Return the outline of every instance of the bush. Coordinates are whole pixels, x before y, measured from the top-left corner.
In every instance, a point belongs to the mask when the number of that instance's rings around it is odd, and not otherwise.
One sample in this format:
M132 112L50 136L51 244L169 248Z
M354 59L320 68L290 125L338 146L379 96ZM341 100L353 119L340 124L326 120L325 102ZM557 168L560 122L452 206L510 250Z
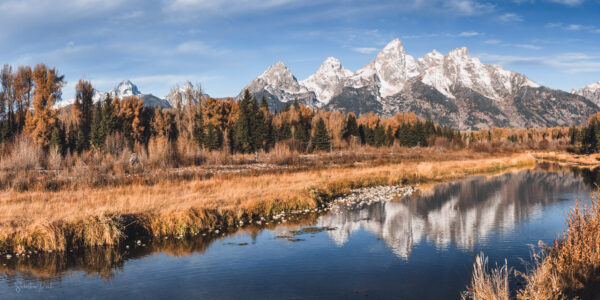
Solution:
M0 168L6 170L22 170L27 171L41 168L44 158L44 153L42 147L32 139L24 135L20 135L15 140L9 155L5 157L3 157L0 163Z

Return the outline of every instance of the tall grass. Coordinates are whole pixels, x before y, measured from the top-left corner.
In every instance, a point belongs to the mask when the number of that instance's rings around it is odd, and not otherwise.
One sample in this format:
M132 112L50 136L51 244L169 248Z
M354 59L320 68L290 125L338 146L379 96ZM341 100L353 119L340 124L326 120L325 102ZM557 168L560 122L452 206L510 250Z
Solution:
M540 252L534 253L534 268L528 273L516 273L526 280L526 285L516 292L516 298L521 299L598 299L600 295L600 199L598 192L594 192L591 203L587 204L580 201L571 209L567 219L567 229L560 240L555 242L553 246L549 247L540 243ZM474 299L488 299L489 291L495 289L496 283L486 279L504 271L495 269L488 273L484 270L479 270L476 263L472 281L465 294Z
M461 177L478 171L487 172L491 166L508 168L528 164L533 166L534 160L528 155L520 155L484 159L441 161L415 161L403 163L352 167L335 167L320 169L258 174L225 174L188 180L168 180L158 181L150 185L144 182L133 182L128 185L90 187L84 186L66 190L46 191L33 190L24 192L8 190L0 192L0 249L12 251L22 251L26 249L53 250L64 250L70 247L110 244L117 244L132 229L126 224L134 224L134 233L142 233L149 236L164 235L195 234L209 228L232 226L238 222L263 216L268 217L283 211L314 208L336 196L345 194L354 188L377 185L427 181Z
M490 270L488 266L488 258L481 254L476 257L473 269L472 279L469 288L461 295L461 299L487 300L508 300L510 296L508 277L509 270L506 261L503 266L494 268Z

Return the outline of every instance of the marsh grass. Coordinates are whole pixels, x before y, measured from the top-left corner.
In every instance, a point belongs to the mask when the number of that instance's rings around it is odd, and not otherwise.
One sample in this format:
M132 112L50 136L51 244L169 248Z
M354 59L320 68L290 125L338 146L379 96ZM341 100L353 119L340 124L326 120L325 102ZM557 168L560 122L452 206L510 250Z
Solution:
M538 251L533 254L534 267L527 273L514 272L518 277L522 277L526 282L524 287L516 291L516 299L597 299L600 295L600 205L598 192L594 192L591 203L587 204L579 200L570 211L567 218L567 229L560 240L556 241L552 247L547 246L540 242ZM475 265L472 281L465 294L471 299L497 299L488 297L490 291L494 291L496 284L494 280L487 280L494 277L499 273L504 274L502 269L494 269L490 271L478 268L479 260Z
M488 258L482 254L478 254L473 267L473 273L470 285L465 292L461 294L461 299L488 300L506 300L510 299L510 295L508 277L509 271L506 260L502 266L490 269L488 265Z
M405 163L346 167L333 167L321 169L259 174L225 174L186 180L160 180L150 184L146 182L134 182L128 185L90 187L86 186L51 191L41 190L21 191L9 190L0 192L0 251L21 252L27 250L65 250L71 248L118 244L122 240L141 234L147 236L192 235L211 228L228 228L241 221L271 216L280 212L301 209L312 209L338 196L348 194L352 189L369 186L421 182L461 177L479 172L534 164L533 157L524 154L503 157L466 160L436 161L414 161Z

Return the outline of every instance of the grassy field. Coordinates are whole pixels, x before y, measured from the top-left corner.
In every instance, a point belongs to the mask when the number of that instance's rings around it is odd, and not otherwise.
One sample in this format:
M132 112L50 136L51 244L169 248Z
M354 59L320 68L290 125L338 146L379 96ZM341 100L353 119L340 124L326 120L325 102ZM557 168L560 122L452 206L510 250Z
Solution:
M239 222L267 218L283 211L316 208L333 197L346 194L353 188L389 184L426 182L461 177L473 174L494 172L514 167L534 166L535 160L530 154L513 154L494 157L474 158L466 152L461 159L456 155L443 155L397 163L380 164L376 163L330 166L323 169L239 174L219 174L207 179L165 180L150 184L136 183L121 186L85 187L51 191L39 190L23 191L7 190L0 192L0 252L23 252L29 250L43 251L54 250L62 251L73 248L104 245L113 245L135 236L194 235L215 228L225 229L234 227Z

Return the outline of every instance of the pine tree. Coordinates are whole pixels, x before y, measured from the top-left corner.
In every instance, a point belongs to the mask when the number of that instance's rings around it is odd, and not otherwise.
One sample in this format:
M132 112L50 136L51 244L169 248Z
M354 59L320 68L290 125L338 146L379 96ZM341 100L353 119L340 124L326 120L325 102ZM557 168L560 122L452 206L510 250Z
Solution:
M222 144L223 139L222 134L220 131L218 127L211 123L208 123L207 128L207 132L205 140L205 147L210 150L215 150L220 148Z
M384 145L385 143L385 130L382 125L378 122L375 129L374 134L374 143L376 147L380 147Z
M343 138L347 139L351 137L352 136L359 136L359 134L357 122L356 117L354 113L349 113L347 117L346 123L343 132Z
M308 141L308 139L305 128L303 127L301 123L297 123L293 125L294 127L293 138L302 142L302 144L306 144Z
M73 119L77 127L77 151L83 151L89 147L89 143L92 119L93 119L93 111L94 107L93 102L93 97L94 91L90 82L80 80L76 87L76 96L72 111Z
M392 127L390 126L388 126L385 135L385 141L384 145L388 147L392 146L394 142L394 136L392 132Z
M75 149L77 152L81 152L88 148L88 139L86 138L84 133L82 129L81 128L76 131L75 145Z
M360 140L362 145L365 145L367 141L365 129L365 126L362 124L360 124L358 128Z
M325 123L322 118L319 118L316 125L314 135L312 140L314 145L316 149L321 150L325 150L329 151L330 149L330 138L328 133L326 127Z
M250 153L254 151L253 147L255 143L253 139L250 131L252 127L251 120L250 105L252 98L248 90L245 90L244 95L242 99L239 104L240 109L237 121L234 128L233 138L234 142L234 150L245 153Z
M192 130L193 140L198 144L196 145L200 146L204 145L205 136L204 129L204 123L202 114L201 110L195 114L195 116L193 122L193 132Z
M252 151L256 151L260 149L264 148L264 142L266 134L265 123L265 118L263 113L260 109L257 101L255 97L252 97L249 107L250 123L251 128L250 132L252 143Z
M52 149L57 149L58 152L62 154L65 150L65 143L64 130L61 130L61 127L57 125L53 128L51 138L49 144L49 148Z
M103 110L102 105L99 103L95 106L92 120L90 136L90 141L93 146L98 149L102 148L106 137L105 134L103 114Z

